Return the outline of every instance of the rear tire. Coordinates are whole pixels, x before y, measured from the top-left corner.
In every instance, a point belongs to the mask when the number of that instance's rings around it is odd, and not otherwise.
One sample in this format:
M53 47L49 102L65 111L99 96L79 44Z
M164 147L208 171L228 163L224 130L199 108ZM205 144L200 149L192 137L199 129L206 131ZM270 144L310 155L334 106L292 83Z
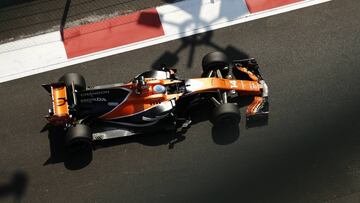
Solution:
M212 116L211 121L212 122L214 126L225 125L238 125L241 119L241 117L240 112L236 104L230 103L221 104L221 105L214 108Z
M81 91L86 89L86 83L84 78L81 74L75 73L66 73L66 74L62 76L59 80L59 82L64 82L68 89L71 89L72 85L73 82L74 84L75 90Z
M84 78L81 74L75 73L66 73L66 74L62 76L59 80L59 82L61 82L65 83L67 90L67 96L69 105L73 105L74 103L74 101L72 91L72 82L74 85L74 87L76 91L81 91L86 90L86 83Z
M92 147L92 135L90 127L87 126L82 124L76 124L78 125L68 128L68 130L65 137L65 144L68 150L72 152L79 151L83 151Z
M218 69L223 72L226 73L229 71L229 64L227 56L224 53L220 52L213 52L209 53L203 57L202 62L203 73L207 73L212 70L216 70Z

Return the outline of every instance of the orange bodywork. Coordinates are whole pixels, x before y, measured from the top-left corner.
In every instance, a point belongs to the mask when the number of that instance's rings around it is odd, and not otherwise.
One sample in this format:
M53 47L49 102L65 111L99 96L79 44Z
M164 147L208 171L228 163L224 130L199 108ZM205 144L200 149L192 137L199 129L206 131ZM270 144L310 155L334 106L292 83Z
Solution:
M257 111L257 107L258 109L259 107L263 102L264 98L263 97L255 96L253 101L248 107L246 113L246 115L255 115Z
M253 73L246 68L244 67L237 67L238 70L242 72L247 74L253 81L259 81L259 78Z
M136 114L142 112L151 108L163 102L173 100L177 100L183 93L174 94L160 93L155 92L153 89L155 85L162 85L164 86L176 83L182 83L178 80L172 80L168 79L164 80L146 79L146 83L147 87L140 92L142 93L136 93L136 86L131 82L121 86L123 88L127 89L132 90L124 102L120 104L111 111L99 117L100 119L109 120L128 116ZM191 93L209 92L217 90L233 90L237 91L242 95L261 95L261 85L256 81L236 80L217 78L213 78L203 78L191 79L187 80L186 85L187 90L190 90Z
M147 87L139 93L136 92L136 86L131 82L126 84L120 87L126 88L132 90L130 94L124 102L120 104L111 111L98 118L108 120L133 115L142 112L155 106L163 102L172 100L176 100L183 94L166 94L166 92L162 93L158 93L153 90L155 85L168 85L181 82L176 80L159 80L147 79L146 81Z
M213 77L215 78L205 78L189 79L187 83L191 84L190 90L197 93L211 91L219 89L220 90L233 90L237 91L242 95L256 95L261 94L261 85L256 81L240 80L236 80L217 78Z

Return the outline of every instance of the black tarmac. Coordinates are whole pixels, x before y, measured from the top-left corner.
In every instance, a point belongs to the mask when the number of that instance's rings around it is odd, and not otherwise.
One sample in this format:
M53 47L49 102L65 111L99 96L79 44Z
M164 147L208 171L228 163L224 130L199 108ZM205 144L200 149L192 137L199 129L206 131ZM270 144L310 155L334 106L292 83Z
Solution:
M12 202L17 200L28 202L242 202L360 202L360 133L359 129L360 101L360 34L360 2L348 0L335 0L327 3L194 36L77 65L0 84L0 202ZM197 122L185 134L176 136L168 133L158 133L101 143L92 155L84 154L68 157L61 147L61 134L53 130L41 132L46 122L42 116L46 114L51 99L39 85L57 80L65 72L78 72L84 75L89 85L103 84L128 81L138 73L165 63L178 69L179 76L185 78L201 76L201 57L212 51L225 51L231 58L256 57L259 63L262 73L270 88L271 115L268 125L246 130L244 118L239 127L218 132L208 121ZM207 109L197 109L194 114L207 116Z

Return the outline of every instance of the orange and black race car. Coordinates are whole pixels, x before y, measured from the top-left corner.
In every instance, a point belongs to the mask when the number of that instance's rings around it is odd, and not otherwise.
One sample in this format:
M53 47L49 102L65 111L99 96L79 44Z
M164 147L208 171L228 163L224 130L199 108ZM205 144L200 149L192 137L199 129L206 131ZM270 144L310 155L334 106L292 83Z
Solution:
M51 125L62 126L66 129L65 142L68 147L82 146L90 144L94 141L164 130L175 129L185 129L192 123L189 114L190 109L202 102L208 102L212 104L212 116L210 120L214 125L224 125L228 123L233 123L237 125L240 121L240 112L237 104L245 97L251 98L252 102L247 107L246 116L247 124L259 118L266 120L269 112L268 95L268 87L258 71L259 67L255 59L236 60L229 64L225 54L218 52L213 52L205 55L202 62L203 72L201 78L185 79L179 79L176 75L176 70L164 67L158 70L153 70L142 73L127 83L123 83L91 87L87 87L84 78L78 73L68 73L61 77L58 82L44 85L43 86L50 94L52 98L52 106L49 110L49 115L45 117Z

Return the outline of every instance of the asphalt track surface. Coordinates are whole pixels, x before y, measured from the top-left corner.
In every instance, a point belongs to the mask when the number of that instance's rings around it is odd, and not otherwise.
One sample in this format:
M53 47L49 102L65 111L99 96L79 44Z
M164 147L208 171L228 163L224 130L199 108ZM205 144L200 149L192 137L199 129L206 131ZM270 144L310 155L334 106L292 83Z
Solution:
M360 1L335 0L328 3L206 33L57 70L0 84L0 201L49 202L213 202L234 201L253 202L360 202L360 140L359 136L360 72L360 38L359 13ZM195 123L184 136L179 136L175 144L168 144L174 136L166 133L142 136L102 143L91 155L67 156L58 145L52 146L59 136L55 131L40 132L46 123L42 116L46 113L49 102L47 94L41 89L40 84L54 81L65 72L79 72L85 76L89 85L112 83L126 81L138 73L164 62L177 67L179 76L186 78L199 76L201 72L200 64L202 56L214 50L224 51L233 58L248 56L257 57L263 75L270 86L271 115L268 125L259 128L245 129L243 120L238 128L217 132L208 121ZM194 115L206 115L206 111L199 109Z

